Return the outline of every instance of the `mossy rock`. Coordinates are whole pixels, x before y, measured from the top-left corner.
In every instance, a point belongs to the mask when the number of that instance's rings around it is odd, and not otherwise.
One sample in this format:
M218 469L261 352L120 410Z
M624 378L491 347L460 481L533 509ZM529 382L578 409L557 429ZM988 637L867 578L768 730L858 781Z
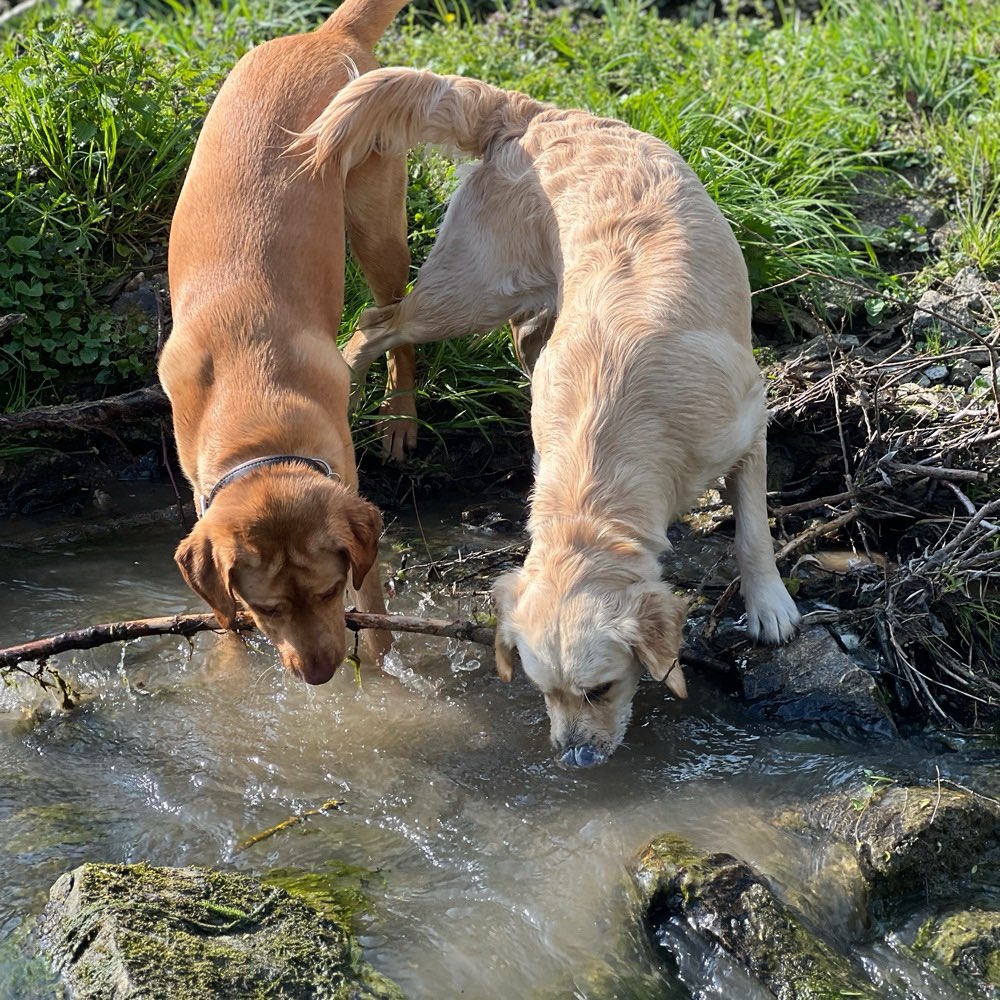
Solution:
M203 1000L207 997L231 997L243 1000L401 1000L403 993L364 962L348 930L276 886L267 886L247 875L201 868L156 868L145 865L86 864L61 877L52 888L42 922L43 947L76 1000Z
M907 786L882 783L867 784L862 790L840 792L820 798L799 810L786 810L777 820L790 829L824 831L852 846L861 872L874 900L887 900L918 892L924 897L945 897L954 894L956 877L975 875L981 881L988 870L996 870L1000 861L1000 809L993 802L965 791L937 786Z
M926 921L912 947L919 956L927 956L954 973L971 977L993 990L1000 986L1000 912L969 909Z
M637 859L633 873L647 921L653 929L662 921L679 916L704 937L720 946L779 1000L835 1000L848 996L862 1000L876 1000L878 994L853 964L805 927L800 918L784 904L749 865L727 854L699 853L688 841L671 833L654 840Z

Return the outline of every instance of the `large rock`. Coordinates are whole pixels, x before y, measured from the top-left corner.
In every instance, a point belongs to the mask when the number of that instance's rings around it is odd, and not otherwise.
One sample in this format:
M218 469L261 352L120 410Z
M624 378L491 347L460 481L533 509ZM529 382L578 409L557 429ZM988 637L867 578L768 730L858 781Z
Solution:
M936 329L947 335L962 337L969 331L987 326L990 321L990 304L995 302L1000 292L1000 287L975 268L967 267L960 271L939 290L927 290L918 302L912 321L912 334L918 337Z
M792 642L777 648L758 647L750 650L736 662L744 698L754 715L789 722L803 722L832 733L854 737L862 735L892 738L898 735L884 696L872 674L854 661L840 646L824 626L813 626L804 629Z
M827 1000L846 995L861 1000L876 1000L878 995L858 968L806 928L795 913L779 899L749 865L727 854L700 854L684 839L669 833L654 840L637 861L633 872L647 920L655 933L658 922L681 916L694 931L721 947L779 1000Z
M364 962L346 927L325 917L276 886L266 886L249 876L200 868L156 868L145 865L86 864L62 876L53 886L43 918L42 937L54 969L62 976L75 1000L204 1000L209 997L262 1000L297 998L306 1000L401 1000L401 991Z
M882 778L874 778L863 788L826 795L798 810L788 810L779 817L780 824L793 829L823 831L851 846L861 873L874 900L901 899L914 892L923 899L944 898L956 894L956 880L964 876L981 879L988 868L996 868L1000 861L1000 808L990 800L961 790L940 786L907 786L891 784Z

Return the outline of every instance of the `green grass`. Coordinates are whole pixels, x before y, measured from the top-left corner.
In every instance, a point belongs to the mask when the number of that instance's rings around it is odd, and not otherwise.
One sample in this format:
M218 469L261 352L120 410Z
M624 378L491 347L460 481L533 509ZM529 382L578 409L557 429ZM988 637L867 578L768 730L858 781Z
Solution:
M658 135L685 155L735 228L758 296L793 303L829 296L830 279L891 285L897 297L920 287L920 276L894 280L879 269L893 242L862 238L854 210L857 188L877 176L883 189L916 187L941 202L952 223L942 248L924 248L927 269L947 274L970 262L988 270L1000 267L1000 100L994 40L1000 35L1000 5L960 0L836 0L813 21L786 10L781 24L738 18L699 24L664 19L632 0L604 3L600 17L521 5L473 22L467 9L404 13L381 47L382 60L472 75L560 104L582 106ZM155 334L146 320L113 315L100 290L120 275L162 272L169 217L204 114L224 74L251 44L318 24L329 8L315 2L260 0L102 0L78 13L40 8L19 18L0 51L0 311L27 314L0 347L0 407L8 409L123 385L151 375ZM497 422L524 422L519 378L503 335L423 351L423 375L433 384L424 413L438 430L489 430ZM416 153L411 176L411 247L416 266L426 255L455 176L440 157ZM364 284L353 269L348 276L344 333L368 299ZM358 429L373 421L378 399L371 394Z

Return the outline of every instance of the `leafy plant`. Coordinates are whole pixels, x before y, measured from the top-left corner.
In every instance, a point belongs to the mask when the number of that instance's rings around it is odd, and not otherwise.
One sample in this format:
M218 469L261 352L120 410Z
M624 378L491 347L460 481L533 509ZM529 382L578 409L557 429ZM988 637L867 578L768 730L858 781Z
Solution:
M117 28L59 17L40 23L23 46L8 41L0 88L6 111L0 122L0 248L0 312L21 312L27 318L14 329L0 356L0 384L15 401L24 397L16 382L27 372L43 386L66 376L104 383L147 372L153 356L149 322L114 314L99 299L100 288L112 277L150 265L162 256L169 216L206 102L192 101L189 89L195 74L182 63L171 64Z

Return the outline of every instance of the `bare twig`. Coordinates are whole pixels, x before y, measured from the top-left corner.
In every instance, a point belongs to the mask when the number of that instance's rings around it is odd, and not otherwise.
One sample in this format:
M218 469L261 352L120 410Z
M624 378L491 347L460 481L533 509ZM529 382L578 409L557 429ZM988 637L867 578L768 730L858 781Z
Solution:
M857 508L853 508L827 522L818 522L796 536L779 549L775 556L775 561L779 562L795 551L817 538L833 533L855 520L859 514Z
M102 400L55 406L44 406L8 414L0 414L0 435L22 434L31 431L64 431L68 429L104 429L113 427L122 420L167 415L170 411L170 404L163 390L157 385Z
M890 469L933 479L985 483L989 478L986 473L976 470L946 468L936 467L924 464L915 464L891 462L886 464Z
M203 631L224 632L212 614L192 614L126 621L92 626L38 639L16 646L0 650L0 678L6 673L18 672L42 684L43 688L54 686L42 674L46 669L60 687L66 686L59 674L44 664L47 659L62 652L95 648L103 645L157 635L178 635L189 637ZM345 625L353 631L368 629L429 635L434 637L458 639L492 647L494 643L495 628L472 621L419 618L401 615L385 615L348 611L345 616ZM238 611L233 631L246 632L255 631L255 624L247 613ZM704 665L704 659L683 650L680 659L683 664L696 667ZM20 665L26 662L34 662L39 665L32 670Z
M839 493L786 505L771 508L771 513L777 517L802 511L811 510L824 506L831 506L847 500L857 500L860 495L858 488L854 488ZM880 484L873 484L872 492L878 492L883 488Z
M46 0L23 0L0 15L0 26L24 13L41 3L46 2Z

